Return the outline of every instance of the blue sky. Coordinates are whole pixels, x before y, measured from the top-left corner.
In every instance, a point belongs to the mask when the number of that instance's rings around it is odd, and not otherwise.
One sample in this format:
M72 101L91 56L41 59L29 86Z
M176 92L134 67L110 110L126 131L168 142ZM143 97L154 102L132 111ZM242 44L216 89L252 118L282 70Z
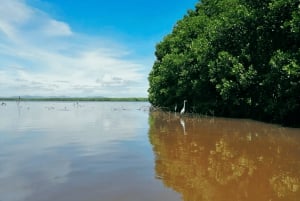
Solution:
M175 23L185 15L188 9L193 9L198 0L180 0L176 1L166 0L154 0L150 1L140 0L114 1L98 0L1 0L0 9L0 96L74 96L147 97L148 82L147 78L155 59L154 53L156 44L163 39L166 34L170 33Z

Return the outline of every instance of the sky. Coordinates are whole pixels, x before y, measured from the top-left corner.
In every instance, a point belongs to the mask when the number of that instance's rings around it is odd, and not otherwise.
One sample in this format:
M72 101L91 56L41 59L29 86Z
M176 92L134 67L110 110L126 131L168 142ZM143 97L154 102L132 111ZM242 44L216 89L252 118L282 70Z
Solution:
M23 96L61 96L84 97L147 97L147 90L149 86L147 78L155 60L155 45L171 32L174 25L186 14L188 9L193 9L198 0L129 0L125 1L101 0L0 0L0 97Z

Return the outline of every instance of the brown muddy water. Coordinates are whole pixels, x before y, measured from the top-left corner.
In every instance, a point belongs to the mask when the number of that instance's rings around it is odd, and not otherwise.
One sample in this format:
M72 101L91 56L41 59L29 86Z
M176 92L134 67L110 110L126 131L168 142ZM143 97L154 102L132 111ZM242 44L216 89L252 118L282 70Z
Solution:
M6 105L0 106L0 201L115 201L119 200L126 201L238 201L299 201L300 195L300 129L285 128L274 125L248 120L185 116L181 117L173 113L149 112L149 103L138 102L35 102L6 102Z

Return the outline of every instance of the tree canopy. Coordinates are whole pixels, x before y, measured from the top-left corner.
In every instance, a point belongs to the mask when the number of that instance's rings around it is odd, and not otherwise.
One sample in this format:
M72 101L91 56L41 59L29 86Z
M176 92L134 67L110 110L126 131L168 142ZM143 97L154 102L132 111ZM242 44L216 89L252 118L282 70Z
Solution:
M171 33L164 37L162 41L157 44L155 54L156 60L149 75L149 101L155 106L173 109L176 104L181 105L184 99L188 100L187 111L192 112L221 116L251 118L290 125L299 125L300 101L300 0L200 0L194 10L189 10L185 16L177 22Z

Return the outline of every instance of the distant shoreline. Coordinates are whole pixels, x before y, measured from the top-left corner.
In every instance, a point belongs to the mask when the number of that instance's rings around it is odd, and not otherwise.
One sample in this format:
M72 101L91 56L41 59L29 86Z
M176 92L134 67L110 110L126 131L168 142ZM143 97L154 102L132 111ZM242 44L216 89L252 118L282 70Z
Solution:
M20 100L18 97L0 97L0 101L115 101L134 102L147 102L148 100L148 98L139 97L135 97L117 98L97 97L39 97L35 98L27 97L22 98L21 96Z

